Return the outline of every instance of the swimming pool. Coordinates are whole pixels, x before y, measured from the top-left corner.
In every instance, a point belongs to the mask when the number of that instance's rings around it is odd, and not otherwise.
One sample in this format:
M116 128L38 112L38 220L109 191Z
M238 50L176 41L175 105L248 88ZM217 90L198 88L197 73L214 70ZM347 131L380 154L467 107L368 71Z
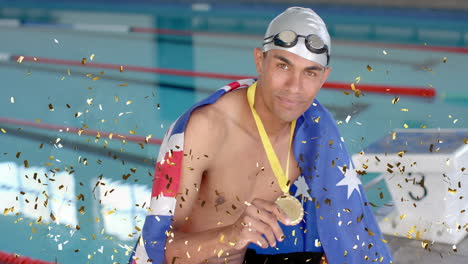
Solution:
M2 196L0 209L6 209L0 219L0 229L4 237L0 242L0 250L61 263L125 263L141 229L150 193L154 163L159 150L158 139L162 138L167 128L186 108L236 77L255 76L252 54L253 48L258 46L268 22L283 7L279 5L246 7L239 5L140 4L107 6L64 2L59 5L52 3L36 6L18 3L14 4L2 1L0 28L2 39L0 47L0 68L3 84L0 108L0 189ZM408 18L406 10L374 10L320 6L318 10L329 26L333 40L331 66L330 87L347 86L348 95L341 90L323 88L318 98L334 114L349 151L354 154L397 128L467 128L468 98L466 71L468 60L468 16L455 12L413 11L414 16ZM370 198L377 206L389 202L389 195L383 182L367 191ZM396 95L385 90L397 87L408 89L418 88L436 91L434 96ZM366 84L379 86L382 93L364 92L364 96L355 97L350 86L354 82L358 89ZM363 177L364 184L376 176L371 174ZM214 73L209 77L198 77L200 73Z

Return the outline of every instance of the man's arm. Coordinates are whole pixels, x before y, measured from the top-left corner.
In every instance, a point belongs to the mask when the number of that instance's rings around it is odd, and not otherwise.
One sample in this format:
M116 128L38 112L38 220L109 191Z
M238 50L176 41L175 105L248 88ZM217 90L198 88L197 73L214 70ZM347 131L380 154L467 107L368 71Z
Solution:
M223 232L221 228L209 230L205 232L193 233L184 232L184 228L198 199L198 193L201 184L203 173L207 171L212 163L217 152L222 146L222 140L225 132L217 114L205 107L196 110L192 114L186 128L184 140L184 154L179 189L176 199L176 206L172 231L173 236L167 237L165 257L167 263L173 263L175 258L175 263L199 263L217 256L220 250L224 252L228 251L228 244L220 240Z
M225 257L228 262L232 259L238 259L242 257L249 243L255 243L264 248L276 245L276 240L282 241L284 235L277 221L279 220L288 225L287 217L274 203L257 199L253 201L234 224L201 232L184 232L184 227L198 199L198 193L204 172L208 170L223 146L224 138L228 135L223 125L224 120L216 113L210 112L209 108L202 108L193 112L185 131L184 154L182 165L182 171L177 199L172 231L173 235L168 237L166 243L165 258L167 263L200 263L210 260L214 262L224 262Z

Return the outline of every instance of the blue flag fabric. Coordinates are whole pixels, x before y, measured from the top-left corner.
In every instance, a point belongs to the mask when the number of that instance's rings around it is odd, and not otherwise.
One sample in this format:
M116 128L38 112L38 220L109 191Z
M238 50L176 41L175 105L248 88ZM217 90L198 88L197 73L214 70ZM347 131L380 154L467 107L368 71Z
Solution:
M297 121L293 145L295 157L301 169L301 174L291 188L291 192L302 201L305 213L303 221L298 225L291 227L282 225L287 238L275 248L262 249L252 243L249 247L261 254L274 254L298 252L319 252L323 250L331 264L393 263L390 252L384 240L367 200L364 190L332 116L318 101L314 100L311 106ZM198 103L184 113L170 128L165 137L159 153L149 213L146 218L142 234L130 259L129 264L151 263L164 263L164 246L170 234L170 227L175 208L175 198L178 188L183 154L184 132L192 111L200 106L213 103L227 92L240 88L247 88L257 80L251 79L237 81L226 85L204 100Z

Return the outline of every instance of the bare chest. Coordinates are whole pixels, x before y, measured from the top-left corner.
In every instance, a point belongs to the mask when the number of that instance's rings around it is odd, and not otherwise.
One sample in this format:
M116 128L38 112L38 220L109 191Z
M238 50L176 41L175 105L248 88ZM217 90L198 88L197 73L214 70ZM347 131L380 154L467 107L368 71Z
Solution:
M274 201L282 192L275 175L272 170L262 145L261 142L255 142L246 138L242 138L227 143L219 157L215 158L215 162L203 177L199 192L199 200L192 214L192 231L198 230L198 231L226 225L233 223L242 213L246 206L246 202L250 202L256 198L270 201ZM291 150L289 165L289 179L290 185L297 179L300 173ZM279 160L284 170L286 170L286 165L288 142L285 144L279 144L275 148Z

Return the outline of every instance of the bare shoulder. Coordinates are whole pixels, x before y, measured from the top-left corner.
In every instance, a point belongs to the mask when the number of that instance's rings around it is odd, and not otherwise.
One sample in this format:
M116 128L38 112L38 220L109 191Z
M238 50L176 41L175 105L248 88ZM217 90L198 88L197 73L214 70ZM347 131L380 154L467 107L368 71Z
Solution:
M242 91L237 90L228 93L221 97L215 103L197 108L191 115L186 130L186 145L198 146L211 152L218 150L222 146L225 139L229 137L229 132L233 122L237 123L236 121L241 118L242 101Z
M221 145L222 139L226 136L227 130L226 125L222 117L222 114L217 112L217 109L211 105L207 105L196 109L191 115L186 128L185 135L185 145L191 149L185 149L188 151L193 150L199 152L209 152L213 155Z

